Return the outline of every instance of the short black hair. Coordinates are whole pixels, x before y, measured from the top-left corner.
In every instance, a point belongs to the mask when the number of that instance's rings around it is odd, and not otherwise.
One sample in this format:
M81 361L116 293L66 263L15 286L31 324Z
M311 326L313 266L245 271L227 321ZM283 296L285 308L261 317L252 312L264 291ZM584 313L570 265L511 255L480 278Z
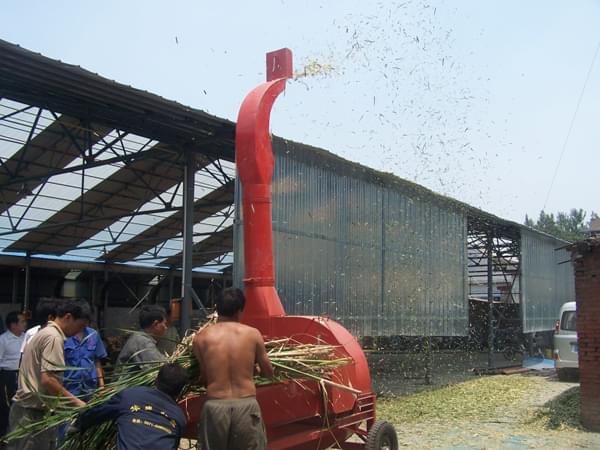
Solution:
M169 363L162 366L158 373L156 381L156 388L162 392L165 393L175 399L179 396L182 390L189 381L189 376L186 370L179 363Z
M165 309L157 305L145 305L140 309L139 316L139 324L141 329L145 329L149 327L156 321L161 322L166 320L166 314Z
M10 324L15 324L19 322L19 315L21 315L21 313L17 311L12 311L7 314L5 320L7 330L8 329L10 329Z
M223 290L217 298L216 305L217 313L221 316L231 317L236 313L243 310L245 305L245 298L243 292L237 288L230 287Z
M56 317L57 313L57 299L53 298L44 298L40 298L37 303L34 314L33 325L44 325L48 320L48 316Z
M61 299L56 302L56 317L63 318L66 314L70 313L74 319L84 319L91 320L91 310L90 306L88 302L82 299Z

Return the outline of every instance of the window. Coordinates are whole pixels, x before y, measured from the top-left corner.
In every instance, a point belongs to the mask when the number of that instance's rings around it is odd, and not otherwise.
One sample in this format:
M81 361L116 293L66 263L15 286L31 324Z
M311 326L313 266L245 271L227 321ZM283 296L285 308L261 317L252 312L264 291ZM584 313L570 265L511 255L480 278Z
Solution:
M562 316L561 323L561 329L563 330L572 331L576 331L576 312L574 311L565 311Z

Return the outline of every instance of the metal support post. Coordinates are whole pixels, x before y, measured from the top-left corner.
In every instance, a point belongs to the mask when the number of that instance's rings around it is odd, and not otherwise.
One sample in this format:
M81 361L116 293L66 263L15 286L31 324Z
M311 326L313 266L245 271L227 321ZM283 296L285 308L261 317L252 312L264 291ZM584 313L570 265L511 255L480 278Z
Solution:
M432 385L432 370L433 360L432 355L431 336L425 336L425 366L424 381L426 385Z
M103 307L102 324L99 324L103 330L104 329L107 328L108 322L107 318L108 316L109 288L108 290L109 276L108 269L105 265L104 272L104 290Z
M192 300L192 267L193 233L194 184L195 172L195 158L193 152L188 152L186 156L186 162L184 172L183 206L184 210L183 247L182 280L182 286L181 295L182 299L181 306L181 313L180 332L182 336L191 328L191 319L190 315Z
M493 232L489 231L487 234L487 240L486 244L487 248L487 287L488 309L488 366L490 369L494 367L494 329L493 316L494 318L493 309L493 236Z
M90 299L91 297L91 304L94 309L95 307L96 315L96 324L98 327L101 321L102 312L98 302L97 293L97 278L96 273L92 273Z
M30 308L30 261L30 256L29 251L25 258L25 285L24 290L23 307L23 311L28 311Z
M385 236L386 238L385 203L383 198L384 192L382 189L381 210L381 242L380 265L381 274L380 275L380 301L377 324L379 331L383 330L385 313L385 281L386 267L385 263L386 259L386 245Z
M18 285L19 277L19 269L15 268L13 272L12 294L11 295L11 304L15 305L17 302L18 297L18 293L19 283Z
M172 267L169 271L169 275L168 298L169 303L174 297L174 270Z

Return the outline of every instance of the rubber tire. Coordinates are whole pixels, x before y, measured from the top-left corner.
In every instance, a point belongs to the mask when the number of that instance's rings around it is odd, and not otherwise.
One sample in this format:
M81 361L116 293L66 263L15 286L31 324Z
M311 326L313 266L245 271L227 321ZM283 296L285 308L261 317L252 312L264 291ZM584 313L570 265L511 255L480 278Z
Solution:
M365 450L380 450L384 444L387 444L387 448L390 450L398 450L398 442L396 432L394 426L390 423L386 421L376 421L368 432Z

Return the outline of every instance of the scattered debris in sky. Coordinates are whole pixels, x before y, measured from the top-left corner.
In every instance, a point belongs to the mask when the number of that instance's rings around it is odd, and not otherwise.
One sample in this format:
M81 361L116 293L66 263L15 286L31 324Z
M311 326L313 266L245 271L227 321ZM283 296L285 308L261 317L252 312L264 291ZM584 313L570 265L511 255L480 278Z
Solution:
M482 200L487 197L483 191L465 199L464 192L473 186L473 178L484 181L493 165L492 155L474 146L475 136L481 137L480 115L475 114L477 104L485 103L485 82L476 87L469 83L478 74L462 65L454 47L454 31L449 25L448 14L456 14L449 7L432 7L426 1L378 2L367 15L351 13L332 21L330 33L319 48L299 64L302 68L295 73L295 80L305 87L295 100L303 106L294 109L296 116L309 117L314 126L295 130L295 139L325 148L345 157L380 170L386 171L426 186L437 192L473 202L475 196ZM344 114L331 114L339 109L340 104L345 105ZM486 182L478 182L477 186L486 186Z

